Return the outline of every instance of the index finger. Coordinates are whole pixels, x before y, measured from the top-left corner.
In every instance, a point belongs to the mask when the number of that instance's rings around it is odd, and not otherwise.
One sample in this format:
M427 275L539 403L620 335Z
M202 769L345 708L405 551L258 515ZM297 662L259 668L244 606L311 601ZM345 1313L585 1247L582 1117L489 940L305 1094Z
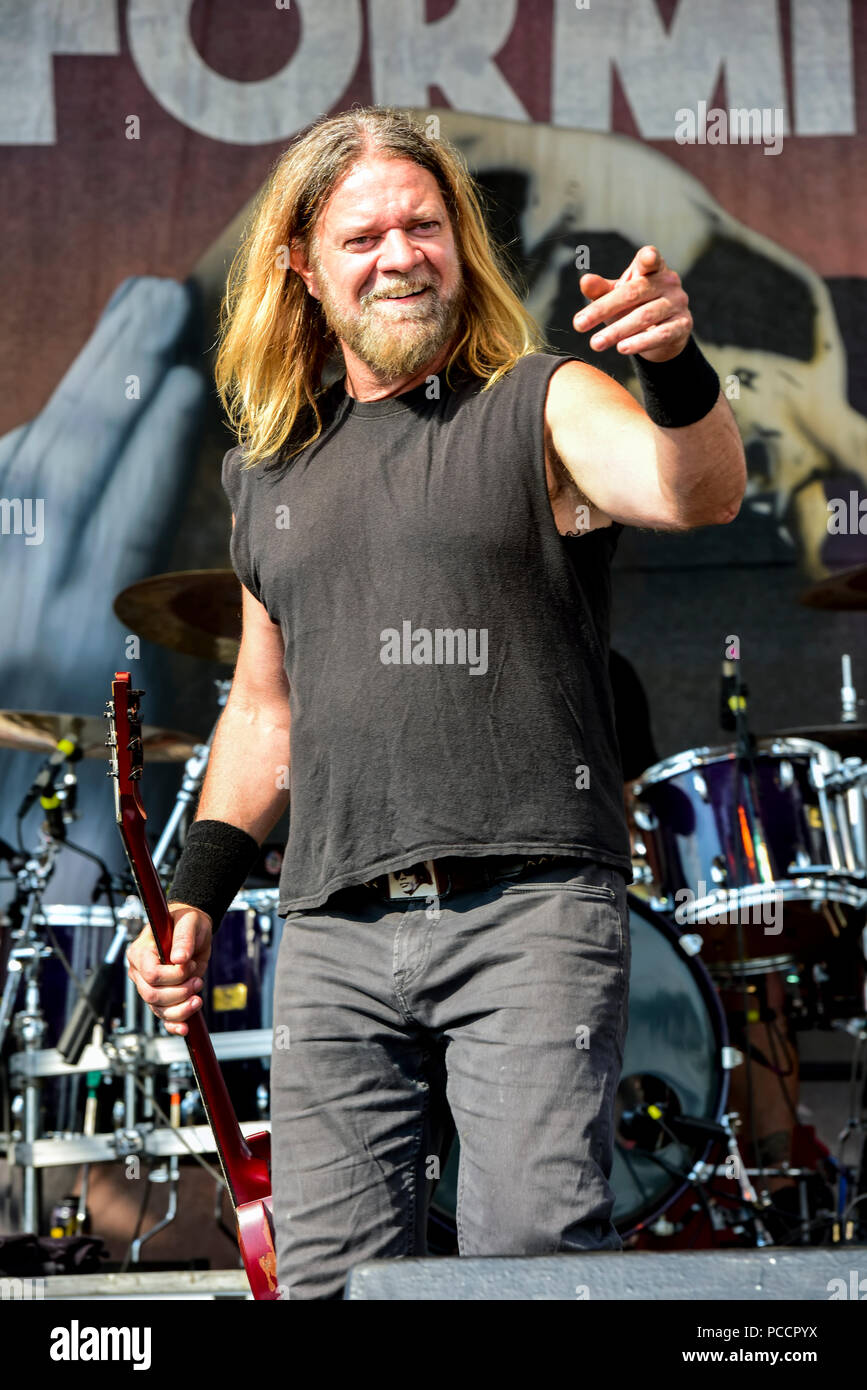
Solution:
M649 275L657 273L665 267L665 262L658 249L652 245L646 245L639 249L630 265L618 283L633 279L643 275Z

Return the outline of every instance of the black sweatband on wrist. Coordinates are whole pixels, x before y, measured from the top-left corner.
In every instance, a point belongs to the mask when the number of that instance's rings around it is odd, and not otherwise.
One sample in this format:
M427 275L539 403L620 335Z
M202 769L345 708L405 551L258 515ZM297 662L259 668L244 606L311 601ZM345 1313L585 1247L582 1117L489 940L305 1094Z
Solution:
M246 832L226 822L215 820L198 820L189 828L167 897L168 901L188 904L209 915L216 932L235 897L248 876L260 853L258 842Z
M720 390L720 380L715 370L705 357L691 333L685 348L675 357L663 362L649 361L636 354L633 361L642 388L645 410L654 423L665 428L676 428L694 423L706 416L716 403Z

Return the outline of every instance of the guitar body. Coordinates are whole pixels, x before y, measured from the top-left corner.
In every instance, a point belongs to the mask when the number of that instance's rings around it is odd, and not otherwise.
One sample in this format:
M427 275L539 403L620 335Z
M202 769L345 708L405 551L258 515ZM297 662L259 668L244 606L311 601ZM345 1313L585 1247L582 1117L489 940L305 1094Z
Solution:
M254 1299L258 1301L277 1300L278 1295L276 1255L274 1240L272 1201L270 1197L262 1201L255 1201L238 1208L236 1213L239 1244L245 1269Z
M270 1177L270 1135L266 1132L243 1137L203 1016L199 1010L189 1018L185 1040L234 1211L241 1256L255 1300L278 1300L276 1257ZM143 692L131 688L130 673L116 673L112 686L112 699L107 704L111 774L115 779L116 818L130 867L163 963L170 960L174 927L161 882L152 861L145 831L146 817L138 789L143 767L139 699Z
M272 1197L252 1199L236 1208L236 1219L240 1252L255 1301L278 1299L277 1267L273 1218ZM267 1131L246 1136L246 1142L254 1157L264 1162L270 1170L270 1135Z

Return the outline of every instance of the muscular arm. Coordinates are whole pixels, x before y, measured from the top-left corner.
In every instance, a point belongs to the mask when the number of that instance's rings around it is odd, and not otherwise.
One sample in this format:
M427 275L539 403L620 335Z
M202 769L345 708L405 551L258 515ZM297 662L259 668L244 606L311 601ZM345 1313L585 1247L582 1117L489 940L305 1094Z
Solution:
M580 491L604 517L630 525L677 530L732 521L737 514L747 481L743 448L732 412L722 392L708 415L693 424L671 429L656 426L627 390L590 364L568 363L557 369L550 380L545 409L546 442L549 453L554 451Z
M289 792L283 788L290 759L289 685L284 672L282 635L261 604L242 586L243 633L232 687L216 732L196 818L222 820L244 830L261 844L288 804ZM218 925L203 911L174 899L170 904L174 926L171 961L164 965L157 954L150 928L146 927L128 950L128 974L143 999L171 1033L186 1035L192 1014L203 1006L202 986L211 953L213 930Z
M262 604L242 585L242 639L230 694L217 728L196 818L224 820L247 832L261 844L284 811L289 801L289 791L284 789L290 760L290 728L289 685L283 666L284 649L280 627L272 622Z
M691 424L673 428L659 426L623 387L587 363L565 363L551 377L545 408L546 459L556 454L576 487L594 506L593 526L615 522L672 530L727 523L737 516L746 485L746 460L734 417L721 391L705 416ZM592 301L573 317L573 325L579 332L593 332L588 344L595 352L615 347L626 355L640 355L648 362L662 363L677 358L687 346L694 324L680 276L667 265L657 247L648 244L640 248L630 264L616 281L590 271L580 278L581 291Z

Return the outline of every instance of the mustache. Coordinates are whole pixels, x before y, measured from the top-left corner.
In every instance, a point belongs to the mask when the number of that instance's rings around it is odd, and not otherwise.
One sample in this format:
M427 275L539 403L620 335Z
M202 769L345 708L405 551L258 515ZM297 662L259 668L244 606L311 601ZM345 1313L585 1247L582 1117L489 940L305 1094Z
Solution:
M427 288L436 288L432 281L428 280L421 282L396 282L381 291L376 291L361 297L360 304L364 307L381 299L414 293Z

